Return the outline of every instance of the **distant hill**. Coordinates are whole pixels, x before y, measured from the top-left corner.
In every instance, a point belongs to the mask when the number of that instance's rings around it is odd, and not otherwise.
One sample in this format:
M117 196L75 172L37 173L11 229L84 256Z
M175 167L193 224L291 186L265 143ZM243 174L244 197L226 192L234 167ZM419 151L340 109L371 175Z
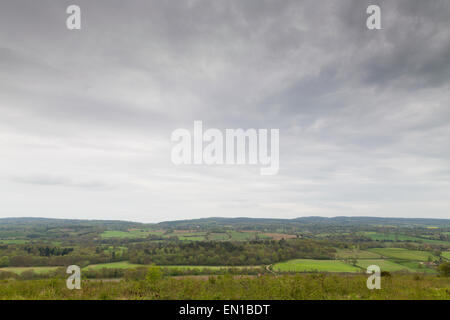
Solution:
M37 218L31 217L21 217L19 218L0 218L0 229L11 228L18 228L41 227L45 227L49 226L56 227L111 227L113 228L118 227L128 227L128 228L140 226L144 224L134 222L115 220L92 220L70 219Z
M211 227L228 227L251 228L269 226L289 226L293 227L312 226L356 226L365 225L398 226L408 227L417 226L425 226L450 227L450 219L409 218L362 217L344 217L346 216L328 218L311 216L312 217L301 217L293 219L257 218L240 217L234 218L214 217L208 218L168 221L152 224L147 224L136 222L113 220L93 220L71 219L33 218L28 217L18 218L0 218L0 229L11 228L48 227L46 226L59 227L68 226L87 227L97 227L117 229L136 228L141 228L145 226L151 226L165 228L184 228Z
M333 217L331 218L310 216L312 217L301 217L293 219L254 218L248 218L244 217L232 218L215 217L199 219L169 221L158 223L164 227L179 227L214 226L238 226L275 225L290 225L303 226L326 225L381 225L404 226L442 226L440 227L450 226L450 219L407 218L351 217Z

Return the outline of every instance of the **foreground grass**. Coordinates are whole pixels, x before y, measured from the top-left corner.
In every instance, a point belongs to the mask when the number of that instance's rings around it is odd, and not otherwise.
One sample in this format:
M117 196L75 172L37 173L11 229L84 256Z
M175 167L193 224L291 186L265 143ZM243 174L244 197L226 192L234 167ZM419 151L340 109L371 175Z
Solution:
M436 276L399 275L395 274L391 277L382 278L382 290L369 290L366 286L367 277L362 275L299 274L293 275L250 277L239 277L225 276L211 277L207 280L188 278L182 279L164 278L153 281L127 281L123 280L118 282L104 281L83 281L81 290L67 290L64 280L31 280L27 281L7 280L0 281L0 299L240 299L244 300L251 299L394 299L450 299L450 278L440 278Z

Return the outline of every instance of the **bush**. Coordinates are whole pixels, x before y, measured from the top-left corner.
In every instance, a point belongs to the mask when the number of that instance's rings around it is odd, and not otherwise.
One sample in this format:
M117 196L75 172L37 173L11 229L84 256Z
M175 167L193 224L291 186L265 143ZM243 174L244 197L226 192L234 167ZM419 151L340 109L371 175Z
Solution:
M8 257L6 256L2 257L0 259L0 268L4 267L8 267L10 265L10 261Z
M450 276L450 262L446 262L439 265L439 271L441 275L448 277Z
M392 276L390 272L386 271L381 271L381 277L391 277Z
M151 265L148 269L146 276L146 279L147 283L152 284L150 285L158 283L163 277L163 273L160 267L159 267L155 265Z

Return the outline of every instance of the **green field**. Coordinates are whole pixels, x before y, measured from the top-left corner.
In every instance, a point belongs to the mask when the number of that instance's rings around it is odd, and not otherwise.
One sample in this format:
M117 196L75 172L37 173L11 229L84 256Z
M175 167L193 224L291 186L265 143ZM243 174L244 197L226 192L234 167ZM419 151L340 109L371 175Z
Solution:
M30 241L26 240L20 239L2 239L1 241L0 239L0 244L24 244Z
M115 246L117 247L112 246L108 246L108 247L104 249L104 251L110 253L114 251L115 252L119 253L123 253L128 250L126 247L122 246Z
M418 241L418 240L418 238L410 236L399 234L389 233L369 232L363 232L362 234L376 241ZM419 239L420 240L425 240L423 239Z
M82 269L85 270L99 270L104 268L109 269L135 269L139 267L148 267L151 265L142 265L129 263L128 261L120 261L122 262L117 262L100 264L90 265ZM254 268L259 268L262 266L192 266L182 265L178 266L174 265L175 266L161 266L162 268L173 269L179 269L184 270L188 269L195 270L202 270L204 269L217 270L233 268L235 269ZM13 272L17 274L21 274L22 272L32 270L36 273L40 274L50 272L62 267L54 266L49 267L12 267L0 268L0 272L1 271Z
M397 260L395 262L408 268L413 270L414 272L432 274L436 274L438 270L428 267L422 263L417 261L413 261Z
M337 260L338 259L348 259L352 258L359 259L373 259L382 258L379 254L372 252L364 250L360 250L356 249L352 250L353 249L339 249L336 255Z
M323 238L336 236L336 234L330 233L317 233L319 234L315 234L314 236L319 238ZM344 235L349 235L351 234L347 232L343 232L338 234L341 236Z
M177 236L179 240L184 241L205 241L206 239L206 234L204 233L185 233L187 234L177 235Z
M230 236L226 233L212 233L208 235L208 240L218 241L222 241L229 240L230 238Z
M368 249L368 251L376 253L389 258L405 260L422 261L427 261L429 257L436 260L436 257L430 253L425 251L411 250L400 248L371 248L373 249Z
M165 233L164 238L178 237L178 240L185 241L203 241L207 240L206 237L206 232L171 232L173 233L166 234Z
M357 261L357 265L363 269L367 269L368 266L372 265L376 265L380 267L381 271L390 271L388 272L402 271L415 272L415 270L407 267L407 266L396 263L392 261L381 259L362 259Z
M165 235L164 234L164 231L156 230L150 230L146 232L150 235L161 236Z
M231 237L231 239L229 240L236 241L245 241L253 239L255 239L255 233L249 232L231 231L229 233Z
M122 262L117 262L100 264L90 265L84 268L84 270L99 270L103 268L116 269L131 269L141 267L148 267L151 265L147 265L133 264L126 261L120 261ZM258 268L261 266L199 266L177 265L173 265L169 266L159 266L163 268L174 269L206 269L204 268L215 270L231 268L236 268L240 269L245 268Z
M273 270L283 272L312 272L316 271L321 272L359 272L362 270L360 268L350 265L338 260L324 260L302 259L296 259L289 261L278 263L273 266Z
M20 274L26 271L33 270L35 273L40 274L47 273L51 271L53 271L61 267L53 266L48 267L44 266L46 267L12 267L0 268L0 271L12 272L18 274Z
M102 238L143 238L147 237L150 233L150 232L143 230L122 231L114 230L106 230L108 231L104 231L101 235Z
M400 234L389 233L371 232L362 232L363 235L372 239L372 240L379 241L401 241L399 242L409 241L423 243L429 243L445 245L450 245L450 242L443 241L416 237Z
M446 251L448 252L442 252L442 257L443 257L448 260L450 260L450 251Z
M90 265L82 269L87 270L98 270L103 268L114 269L131 269L145 266L146 265L132 264L127 261L121 261L119 262L107 263Z
M174 269L184 269L182 270L190 269L192 270L197 269L201 270L205 269L216 270L228 269L232 268L233 269L244 269L246 268L250 269L259 268L262 266L186 266L188 265L181 266L173 265L171 266L160 266L161 268Z
M433 274L437 273L437 271L424 265L417 261L398 260L396 261L381 259L377 259L369 260L361 259L363 260L358 260L357 265L365 269L370 265L376 265L380 267L381 271L387 271L391 272L402 271L406 271L416 273L416 272L421 273Z

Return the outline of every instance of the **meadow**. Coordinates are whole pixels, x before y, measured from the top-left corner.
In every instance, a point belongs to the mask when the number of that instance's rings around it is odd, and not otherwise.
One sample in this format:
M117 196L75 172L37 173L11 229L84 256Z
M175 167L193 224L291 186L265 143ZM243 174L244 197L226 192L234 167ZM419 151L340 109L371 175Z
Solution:
M369 251L380 255L384 257L396 259L410 260L417 261L428 261L428 259L436 259L437 257L430 253L426 251L410 250L402 248L373 248L368 250Z
M411 270L414 270L411 272L422 273L432 274L436 274L438 273L436 269L426 266L423 262L415 261L395 260L396 263L406 267Z
M39 274L44 274L53 271L54 271L61 267L53 266L49 266L51 267L12 267L0 268L0 271L11 272L18 274L22 274L23 272L30 271L32 270L34 273Z
M133 264L126 261L118 262L90 265L82 269L85 270L99 270L104 268L109 269L134 269L142 267L149 267L152 265L147 265ZM206 269L211 270L220 270L232 268L236 269L249 268L259 268L262 266L232 266L234 267L228 266L200 266L178 265L172 265L168 266L158 266L162 268L173 269L179 269L184 270L188 269L193 270L202 270Z
M24 244L28 242L28 240L20 239L2 239L4 240L0 240L0 244Z
M208 239L208 240L215 241L225 241L230 239L232 237L229 234L224 232L225 233L213 233L209 234Z
M361 269L355 266L350 265L338 260L325 260L303 259L294 259L286 262L278 263L273 266L273 271L284 272L361 272Z
M353 258L356 259L374 259L381 258L381 255L371 251L354 249L339 249L336 254L336 258L339 259L349 259Z
M119 230L106 230L108 231L104 231L101 235L102 238L143 238L147 237L150 233L148 231L142 230L121 231Z
M415 272L415 270L403 265L396 263L392 261L381 259L365 259L363 260L358 260L357 263L358 266L364 269L368 269L366 268L371 265L376 265L380 267L381 271L395 272L400 271Z
M383 277L381 282L382 290L370 290L366 288L367 275L341 274L337 275L329 274L303 274L287 275L278 276L268 275L260 277L245 277L228 275L197 278L152 277L145 281L98 281L82 280L81 290L67 290L65 280L50 279L46 280L0 280L0 299L99 299L103 300L114 299L204 299L208 300L221 299L229 299L244 300L254 299L269 300L273 299L300 300L316 299L323 300L333 299L344 300L351 300L436 299L450 300L450 278L441 278L434 276L396 275L389 277Z
M362 232L363 235L368 237L373 240L378 241L389 241L394 242L401 241L405 241L421 243L426 243L443 245L450 246L450 244L448 241L444 241L432 239L429 239L425 237L417 237L400 234L394 233L367 232Z
M82 269L87 270L99 270L104 268L109 269L131 269L145 266L143 265L129 263L128 261L119 261L121 262L116 262L100 264L96 264L87 266Z

